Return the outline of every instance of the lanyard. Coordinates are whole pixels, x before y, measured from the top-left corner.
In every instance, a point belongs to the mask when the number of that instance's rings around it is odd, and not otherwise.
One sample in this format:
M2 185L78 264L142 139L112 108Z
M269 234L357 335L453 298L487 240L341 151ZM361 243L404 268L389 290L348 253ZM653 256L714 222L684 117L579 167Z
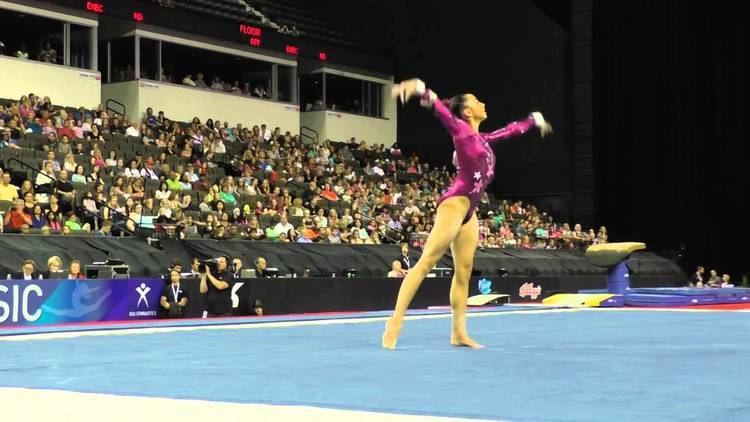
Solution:
M178 299L179 287L179 283L175 286L176 285L172 285L173 296L176 303L180 301Z

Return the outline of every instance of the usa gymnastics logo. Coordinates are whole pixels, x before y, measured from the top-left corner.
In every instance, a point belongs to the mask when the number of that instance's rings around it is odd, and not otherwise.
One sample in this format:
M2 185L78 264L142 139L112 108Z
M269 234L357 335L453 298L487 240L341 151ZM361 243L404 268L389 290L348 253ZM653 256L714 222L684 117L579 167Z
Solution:
M542 285L536 286L532 283L526 282L519 289L519 296L522 298L529 296L533 300L537 299L541 295L542 291Z
M481 294L489 294L491 291L492 285L492 281L488 279L484 278L483 278L478 281L478 288Z

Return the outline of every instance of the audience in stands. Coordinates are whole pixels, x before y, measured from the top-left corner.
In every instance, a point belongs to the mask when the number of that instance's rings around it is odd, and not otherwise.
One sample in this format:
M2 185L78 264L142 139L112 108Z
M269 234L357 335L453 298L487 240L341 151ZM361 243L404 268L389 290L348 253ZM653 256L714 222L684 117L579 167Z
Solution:
M397 146L373 145L352 138L343 142L304 142L298 136L264 124L248 127L211 118L204 123L197 116L188 123L172 122L161 110L157 117L149 107L142 120L110 114L101 106L95 110L53 107L52 101L32 94L0 107L0 130L22 150L30 150L19 157L41 170L36 172L19 169L15 176L5 171L0 182L0 201L22 200L2 217L9 231L85 234L101 236L143 233L154 236L202 237L219 239L236 238L285 242L374 244L407 242L414 247L421 246L433 223L437 200L454 175L446 167L435 168L421 162L417 156L405 156ZM597 231L559 223L533 205L518 201L496 201L485 195L479 207L481 248L583 249L589 245L607 242L608 236L605 226ZM21 153L4 147L1 161ZM206 84L201 73L193 82L191 74L184 78L199 86ZM252 88L263 94L263 86ZM37 133L27 129L37 125Z

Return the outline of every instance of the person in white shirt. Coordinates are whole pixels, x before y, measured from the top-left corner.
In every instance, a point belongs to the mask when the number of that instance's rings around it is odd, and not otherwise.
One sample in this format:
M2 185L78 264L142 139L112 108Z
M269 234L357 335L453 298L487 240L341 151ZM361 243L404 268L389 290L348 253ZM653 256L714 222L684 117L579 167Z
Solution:
M146 166L141 170L140 175L141 177L145 178L149 178L155 180L159 180L159 177L156 171L154 170L153 165L154 167L154 162L153 158L148 158L146 162Z
M278 233L287 233L294 228L288 221L288 218L286 214L282 214L280 218L280 222L274 227L274 230Z
M221 138L216 138L214 141L213 148L213 152L216 154L225 154L226 152L226 147L223 142Z
M266 124L262 124L260 129L262 138L266 141L270 140L272 135L271 131L267 128Z
M196 83L192 80L192 76L191 74L187 74L182 80L182 83L185 85L193 87L196 87Z
M136 137L140 137L140 132L139 127L137 122L132 122L130 126L126 129L126 134L127 136Z

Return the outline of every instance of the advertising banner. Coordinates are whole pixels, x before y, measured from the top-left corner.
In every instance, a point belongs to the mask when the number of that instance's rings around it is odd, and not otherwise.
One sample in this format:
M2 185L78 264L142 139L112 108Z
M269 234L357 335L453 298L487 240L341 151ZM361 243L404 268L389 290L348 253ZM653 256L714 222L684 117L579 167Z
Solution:
M32 325L108 321L125 321L158 318L159 302L164 280L156 279L131 278L107 280L100 279L82 280L0 280L0 325Z

